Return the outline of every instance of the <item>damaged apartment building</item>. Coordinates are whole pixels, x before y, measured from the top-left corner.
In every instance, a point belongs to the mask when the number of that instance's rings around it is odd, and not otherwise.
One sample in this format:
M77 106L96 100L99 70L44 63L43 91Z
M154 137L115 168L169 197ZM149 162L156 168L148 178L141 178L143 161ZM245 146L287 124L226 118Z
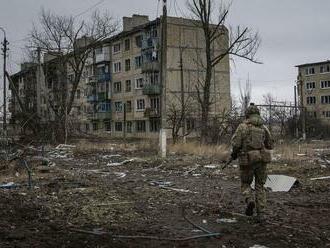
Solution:
M68 118L70 127L80 133L104 133L112 136L145 137L157 136L159 131L162 117L161 96L165 91L166 101L166 112L162 116L168 119L174 106L180 106L183 97L193 109L185 117L185 129L192 130L198 126L199 108L196 92L196 85L203 76L203 58L205 57L203 31L194 24L192 20L174 17L167 17L166 65L162 67L166 69L166 81L161 83L161 18L149 22L148 16L135 15L123 18L123 31L103 41L94 51L86 61L82 77L75 95L73 108ZM45 64L50 64L55 59L45 53L42 63L26 63L22 65L21 71L11 76L17 92L23 101L27 100L27 109L42 123L46 124L54 120L54 115L50 106L48 94L55 91L55 82L49 75L45 76ZM231 108L229 58L227 57L215 66L212 81L212 99L211 114L219 114ZM19 127L19 119L21 110L14 93L9 106L12 116L11 123ZM213 49L225 49L229 44L227 38L218 43L219 47ZM67 78L71 76L68 69ZM70 86L65 88L70 91ZM170 123L167 128L171 128Z

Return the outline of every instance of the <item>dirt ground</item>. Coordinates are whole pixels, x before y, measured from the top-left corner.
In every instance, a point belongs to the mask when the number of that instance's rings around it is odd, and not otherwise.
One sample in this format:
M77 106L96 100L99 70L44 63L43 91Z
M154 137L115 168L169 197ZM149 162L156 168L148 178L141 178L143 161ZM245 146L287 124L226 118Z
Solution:
M120 145L116 142L107 145L107 149L83 150L72 148L60 152L50 147L45 156L53 163L42 165L39 152L32 152L27 158L28 164L32 169L32 189L28 188L26 171L17 165L3 166L1 170L0 183L14 182L18 187L0 190L0 247L175 247L267 247L272 248L295 247L330 247L330 195L329 191L330 179L318 180L309 180L314 177L330 176L329 165L320 164L314 154L302 155L300 160L286 160L277 155L275 162L268 166L269 174L281 174L295 177L299 180L289 192L268 192L267 222L261 224L249 217L244 217L244 206L239 190L239 171L235 162L224 170L220 169L223 163L213 158L174 154L172 153L164 160L159 159L154 152ZM207 234L212 236L217 233L215 237L202 237ZM185 241L179 239L194 237Z

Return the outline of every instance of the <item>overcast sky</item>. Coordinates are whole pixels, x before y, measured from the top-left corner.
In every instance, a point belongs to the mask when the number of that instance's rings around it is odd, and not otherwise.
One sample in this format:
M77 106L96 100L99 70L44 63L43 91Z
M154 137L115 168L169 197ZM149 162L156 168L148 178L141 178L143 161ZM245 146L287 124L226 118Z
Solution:
M330 43L330 33L329 29L330 19L330 1L326 0L233 0L227 24L233 26L240 25L249 27L260 33L262 43L257 56L264 63L260 65L237 59L231 69L232 94L237 96L239 81L243 86L249 76L252 86L253 101L262 102L262 95L270 92L279 100L293 100L293 87L297 72L295 65L310 62L322 61L329 59ZM158 0L34 0L1 0L0 15L0 25L6 29L9 42L10 53L8 70L15 73L22 58L22 49L28 32L31 28L33 22L37 22L37 17L41 7L48 9L60 14L82 14L80 18L87 18L92 10L88 11L91 7L96 6L92 9L106 9L116 17L129 16L135 13L149 15L151 20L161 13L161 2L158 7ZM179 16L185 13L185 0L168 0L169 15ZM1 41L3 36L0 32Z

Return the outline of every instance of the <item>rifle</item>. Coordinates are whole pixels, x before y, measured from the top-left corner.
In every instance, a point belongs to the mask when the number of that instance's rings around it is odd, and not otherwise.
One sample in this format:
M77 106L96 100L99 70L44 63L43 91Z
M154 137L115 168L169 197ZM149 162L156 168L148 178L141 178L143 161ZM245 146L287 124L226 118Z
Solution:
M226 168L233 160L234 160L231 156L230 159L226 162L222 168L222 170Z

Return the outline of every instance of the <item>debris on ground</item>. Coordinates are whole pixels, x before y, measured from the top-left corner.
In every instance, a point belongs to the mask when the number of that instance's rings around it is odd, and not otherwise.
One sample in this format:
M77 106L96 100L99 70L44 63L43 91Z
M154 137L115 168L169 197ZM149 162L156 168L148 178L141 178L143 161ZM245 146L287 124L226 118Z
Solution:
M18 187L18 185L13 182L9 182L9 183L0 184L0 188L3 189L9 189Z
M220 165L212 164L208 164L210 165L204 165L204 168L214 169L220 167Z
M75 145L61 144L55 147L55 148L48 152L48 156L51 158L61 159L68 158L72 158L73 156L73 149L77 147Z
M8 167L20 170L9 170L1 166L0 181L2 185L13 188L0 188L0 206L2 217L0 221L0 247L98 247L111 247L115 248L142 247L158 248L173 247L184 248L201 247L216 248L251 247L255 248L276 247L326 247L329 242L330 231L328 218L323 218L330 215L329 194L330 181L328 168L320 168L320 164L327 165L320 156L306 149L307 156L302 159L296 155L298 151L292 151L294 161L288 161L286 155L279 153L280 160L267 166L273 175L288 176L303 182L302 186L289 189L286 193L272 193L267 195L267 221L261 225L255 222L253 218L244 215L245 204L240 193L239 170L232 165L225 171L221 170L221 161L206 156L198 155L183 156L178 153L171 154L164 160L156 156L156 152L138 148L132 149L118 141L111 140L97 149L100 139L96 139L91 151L78 152L73 146L47 147L44 160L37 143L37 149L24 154L33 175L33 186L30 190L26 187L28 176L24 168L14 161ZM182 208L187 208L191 222L182 220ZM270 174L267 184L276 181ZM324 156L328 160L327 151L321 151ZM286 183L278 181L281 187ZM318 147L330 147L325 144ZM109 144L116 149L109 149ZM55 167L50 166L54 161ZM320 158L320 163L315 162ZM309 180L313 178L318 181Z
M107 166L118 166L126 164L137 160L134 158L131 159L128 159L121 162L108 163Z
M216 222L219 223L236 223L237 221L237 219L235 218L219 218L221 219L217 219Z
M297 181L297 179L296 178L284 175L268 175L267 178L266 182L264 186L265 188L269 189L273 192L288 192ZM254 190L255 184L255 180L253 180L251 186Z
M309 179L313 181L315 180L319 180L330 179L330 176L325 176L323 177L318 177Z
M153 186L166 187L174 186L175 184L172 182L167 181L163 181L159 180L161 181L151 181L150 184L151 185Z

